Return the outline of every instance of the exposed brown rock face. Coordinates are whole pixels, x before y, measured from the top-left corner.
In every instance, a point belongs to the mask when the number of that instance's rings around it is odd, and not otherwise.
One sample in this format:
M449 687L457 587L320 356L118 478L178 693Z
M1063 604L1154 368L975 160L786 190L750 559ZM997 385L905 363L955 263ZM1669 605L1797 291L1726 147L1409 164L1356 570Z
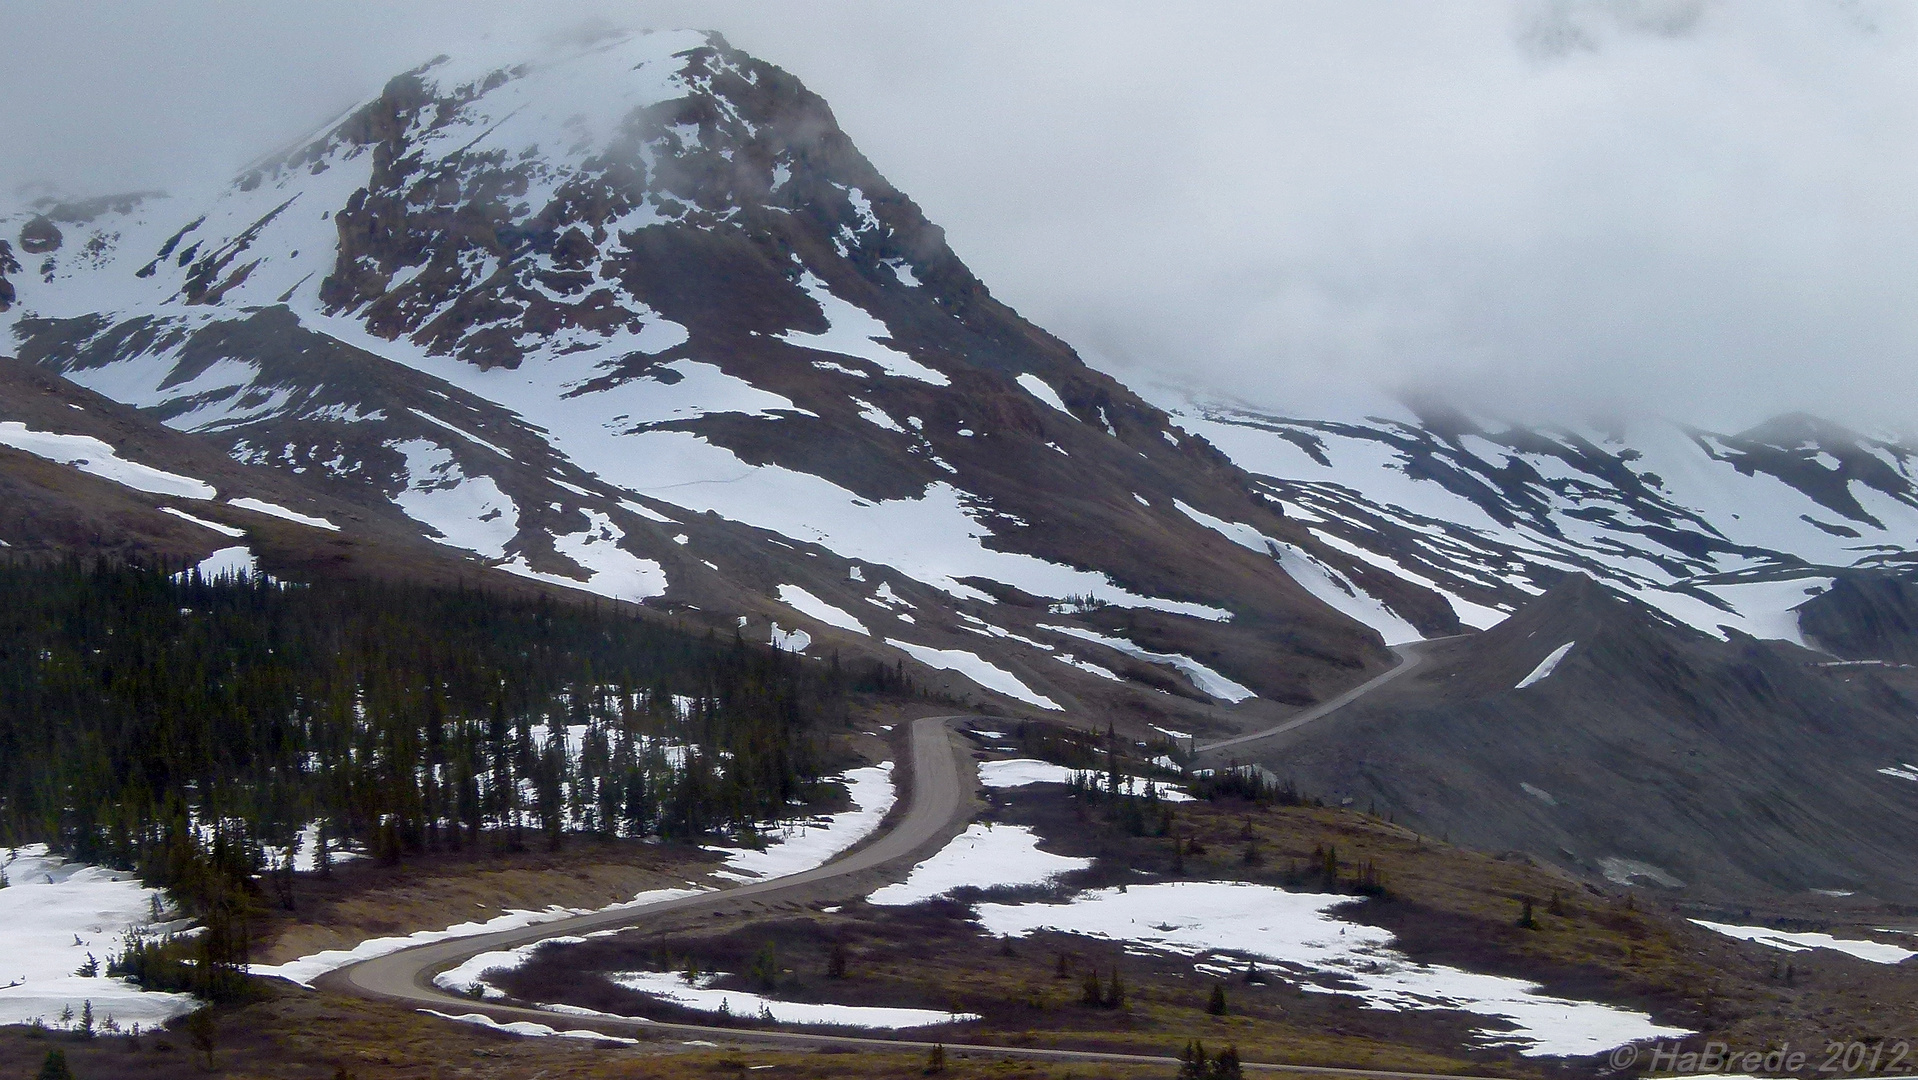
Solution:
M21 266L7 241L0 239L0 312L8 311L16 298L15 288L7 278L8 275L21 273Z
M34 218L22 227L20 235L21 248L25 252L32 254L42 254L58 250L63 242L63 233L45 214Z

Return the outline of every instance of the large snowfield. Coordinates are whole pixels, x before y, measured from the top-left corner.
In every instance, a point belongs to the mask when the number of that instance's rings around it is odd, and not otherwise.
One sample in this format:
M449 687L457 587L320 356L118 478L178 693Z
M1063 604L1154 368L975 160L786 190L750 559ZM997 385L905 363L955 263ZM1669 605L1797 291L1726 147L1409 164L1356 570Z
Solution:
M1063 903L979 904L976 910L980 925L990 933L1020 938L1045 929L1121 941L1171 954L1243 964L1253 959L1301 979L1301 990L1354 995L1378 1010L1455 1009L1495 1018L1500 1026L1483 1029L1486 1045L1513 1045L1526 1055L1589 1055L1637 1040L1680 1037L1690 1032L1654 1024L1647 1015L1628 1009L1544 995L1537 985L1516 979L1416 963L1394 949L1390 931L1337 919L1335 909L1358 902L1349 896L1294 893L1270 886L1231 882L1174 882L1088 891ZM1311 980L1315 977L1337 980L1336 991Z
M127 934L158 935L187 928L167 917L161 892L145 887L131 875L51 856L44 845L31 845L0 853L0 869L8 884L0 890L0 1025L39 1021L56 1028L67 1011L76 1019L90 1002L97 1023L112 1022L122 1028L154 1026L198 1008L197 1000L186 994L144 992L127 981L105 975L106 964L125 947ZM91 976L75 974L92 959L101 973Z

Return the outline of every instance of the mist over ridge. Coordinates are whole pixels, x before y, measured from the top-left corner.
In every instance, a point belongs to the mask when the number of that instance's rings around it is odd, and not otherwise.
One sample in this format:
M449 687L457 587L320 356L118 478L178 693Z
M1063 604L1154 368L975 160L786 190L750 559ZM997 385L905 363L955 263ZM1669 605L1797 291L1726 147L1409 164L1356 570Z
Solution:
M1892 4L1745 5L1646 2L1489 4L1438 14L1414 5L1284 9L1221 2L1175 18L1138 5L987 6L956 15L931 6L845 2L774 11L740 4L572 4L536 18L507 5L266 11L242 22L212 3L95 20L8 3L6 143L0 188L9 204L43 195L210 186L376 92L389 76L444 51L538 52L555 39L625 27L707 26L814 86L877 166L917 200L994 293L1126 381L1170 383L1283 411L1384 389L1442 393L1484 411L1558 420L1653 412L1728 431L1800 408L1868 429L1908 429L1918 217L1909 204L1918 164L1903 135L1914 121L1914 20Z

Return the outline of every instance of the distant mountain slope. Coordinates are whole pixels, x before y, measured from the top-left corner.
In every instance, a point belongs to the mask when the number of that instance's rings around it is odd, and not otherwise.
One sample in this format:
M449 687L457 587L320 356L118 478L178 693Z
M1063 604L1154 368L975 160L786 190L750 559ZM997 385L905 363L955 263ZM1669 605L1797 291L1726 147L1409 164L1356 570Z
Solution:
M192 566L223 552L214 564L237 568L251 561L277 574L354 574L446 583L476 577L445 558L392 506L346 503L286 472L235 462L203 439L167 428L142 413L15 360L0 357L0 548L9 556L41 561L93 553L174 566Z
M402 514L417 534L497 571L738 624L756 640L909 659L1037 710L1177 719L1178 726L1231 728L1227 706L1254 713L1315 700L1386 662L1378 634L1450 633L1460 625L1453 602L1289 522L1229 460L990 296L911 201L884 180L797 79L708 35L685 32L613 38L559 56L443 58L392 80L379 97L205 201L146 195L38 205L3 220L13 257L0 334L26 360L213 443L237 461L284 472L344 503Z
M1903 902L1918 894L1918 868L1908 856L1918 838L1918 683L1777 642L1714 639L1580 575L1571 575L1495 629L1443 646L1422 669L1281 745L1261 748L1261 761L1307 787L1476 848L1524 850L1584 872L1709 897L1852 889Z
M1474 416L1441 405L1382 401L1332 414L1276 415L1167 392L1156 394L1182 427L1204 437L1257 477L1256 485L1325 544L1399 576L1446 592L1467 624L1486 627L1569 572L1589 574L1694 627L1722 637L1722 626L1760 637L1802 642L1793 609L1851 568L1909 567L1918 544L1918 448L1897 439L1868 437L1808 416L1791 415L1731 436L1654 420L1583 428L1525 426Z

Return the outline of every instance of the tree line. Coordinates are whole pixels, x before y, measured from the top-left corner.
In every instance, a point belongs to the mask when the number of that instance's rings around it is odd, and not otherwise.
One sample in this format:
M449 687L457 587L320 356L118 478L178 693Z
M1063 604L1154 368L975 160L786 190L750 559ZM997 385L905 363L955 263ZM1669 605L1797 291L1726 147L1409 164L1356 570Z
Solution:
M823 735L853 690L912 691L901 668L854 671L731 638L685 632L616 611L460 589L353 582L295 585L73 561L58 565L0 564L0 846L42 841L71 858L137 871L150 883L165 886L244 953L244 905L300 861L320 865L344 843L391 861L422 850L559 842L566 833L689 839L721 830L748 831L812 794L823 767Z

